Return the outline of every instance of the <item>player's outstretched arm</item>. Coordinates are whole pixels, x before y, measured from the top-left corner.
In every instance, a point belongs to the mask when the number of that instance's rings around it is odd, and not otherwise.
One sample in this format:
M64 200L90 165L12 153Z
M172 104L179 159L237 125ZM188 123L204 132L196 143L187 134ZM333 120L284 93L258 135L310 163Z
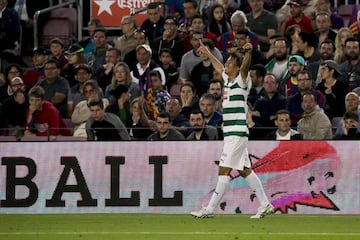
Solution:
M246 80L250 67L252 55L252 51L253 47L250 41L249 37L247 37L247 41L242 48L245 52L244 58L243 59L242 64L240 68L240 73L243 80L243 81L247 81Z
M207 56L210 60L216 72L221 73L223 71L224 67L223 65L211 52L202 42L200 39L200 46L198 50L198 54L203 54Z

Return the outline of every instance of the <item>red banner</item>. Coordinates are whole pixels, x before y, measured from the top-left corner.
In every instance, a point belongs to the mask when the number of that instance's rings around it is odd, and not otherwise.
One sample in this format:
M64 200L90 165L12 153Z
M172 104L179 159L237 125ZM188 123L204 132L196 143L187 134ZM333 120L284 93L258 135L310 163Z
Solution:
M122 19L125 16L127 16L137 12L139 10L147 7L150 2L154 2L157 0L91 0L91 19L98 19L102 22L105 27L119 27ZM139 26L147 17L146 10L142 12L134 15Z

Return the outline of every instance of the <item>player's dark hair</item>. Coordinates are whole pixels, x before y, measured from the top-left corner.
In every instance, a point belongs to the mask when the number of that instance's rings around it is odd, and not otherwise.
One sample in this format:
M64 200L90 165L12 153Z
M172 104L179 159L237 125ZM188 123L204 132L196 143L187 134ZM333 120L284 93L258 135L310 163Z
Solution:
M267 72L266 67L265 69L264 65L260 64L255 64L251 66L250 69L251 70L255 71L255 75L258 77L262 77L264 78Z
M209 87L211 84L218 83L219 83L221 87L222 90L224 86L224 85L223 81L218 79L211 79L209 82Z
M166 118L170 121L168 122L172 122L171 117L169 112L160 112L157 117L158 118Z
M104 109L104 105L102 99L96 98L92 99L90 99L87 104L89 108L93 106L98 106L102 109Z
M351 111L347 111L347 113L346 111L343 117L344 120L351 119L352 119L358 122L359 120L358 114L355 112Z
M204 120L205 116L204 113L198 109L193 109L195 110L192 110L190 114L201 114L201 115Z
M290 115L289 111L285 109L281 109L277 111L275 115L276 115L276 119L277 119L279 115L283 114L287 114Z

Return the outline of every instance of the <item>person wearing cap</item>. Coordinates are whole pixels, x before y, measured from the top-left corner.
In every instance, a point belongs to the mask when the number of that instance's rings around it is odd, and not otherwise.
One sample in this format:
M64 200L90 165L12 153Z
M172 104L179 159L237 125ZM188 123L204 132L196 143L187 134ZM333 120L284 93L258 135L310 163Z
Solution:
M124 55L123 60L129 67L132 72L136 67L137 60L136 57L136 48ZM139 29L138 28L135 32L135 37L136 47L143 44L149 44L147 36L145 32Z
M304 58L299 55L290 55L288 61L288 65L287 69L288 73L288 77L286 80L279 83L279 92L283 95L289 98L295 94L298 90L298 85L296 77L298 72L304 69L305 62Z
M89 141L112 141L131 140L127 130L125 126L118 117L114 114L109 112L105 112L103 102L102 100L95 98L88 101L88 106L91 112L91 116L89 118L86 123L86 127L87 139Z
M121 121L125 126L128 130L132 126L132 122L130 110L130 99L131 95L130 90L126 85L121 84L116 87L116 88L111 90L110 93L114 98L116 100L108 106L106 107L105 112L107 112L115 114Z
M108 49L112 47L111 45L107 43L107 32L105 28L96 28L94 31L93 39L95 47L93 51L91 52L87 58L87 61L93 72L95 73L97 70L99 68L104 64L106 63L106 53Z
M0 125L5 129L3 133L4 135L8 135L13 136L22 137L23 133L23 127L25 124L26 120L25 118L27 109L29 105L26 91L24 82L23 82L22 78L17 76L11 79L9 87L12 95L5 100L2 105L2 113L0 121Z
M141 91L145 99L146 99L148 93L148 89L151 88L151 82L150 71L153 70L158 70L161 75L162 85L166 85L166 81L165 74L162 68L152 60L152 50L149 45L145 44L144 44L137 46L136 50L137 56L137 61L136 68L132 71L131 72L131 76L134 82L138 83L140 91Z
M150 2L147 7L147 19L144 20L140 28L141 30L145 31L146 35L148 36L149 44L150 45L152 45L155 39L161 36L163 31L165 21L163 16L161 16L160 10L159 3L155 2Z
M325 98L324 94L318 90L316 90L312 87L314 86L313 81L311 77L311 74L306 70L302 70L297 73L296 77L297 85L297 89L298 89L296 93L288 99L287 109L288 109L290 116L291 122L291 126L296 127L297 123L301 118L303 115L304 111L301 106L301 101L302 95L306 92L311 91L315 94L318 106L323 109L325 108L326 99Z
M60 112L62 117L66 118L68 116L67 111L67 103L66 99L70 88L68 81L64 78L60 76L60 67L58 63L55 59L50 59L45 63L44 68L45 74L45 78L39 81L35 86L40 86L44 89L45 95L45 100L51 102Z
M87 61L83 53L85 51L84 50L79 44L75 43L76 44L71 45L68 50L66 50L64 54L68 62L67 63L64 67L62 72L61 74L64 78L68 80L70 87L72 87L77 84L77 80L75 78L75 73L76 73L75 69L76 65L81 64L87 64Z
M304 4L302 0L292 0L287 3L290 9L290 13L291 17L286 21L283 21L280 26L280 34L284 34L288 28L289 27L296 24L300 27L301 31L308 32L312 32L314 31L312 26L311 19L303 13L304 8Z
M42 47L38 47L33 49L32 61L35 68L31 68L25 71L23 76L23 80L27 87L30 88L34 86L40 79L44 78L44 66L45 62L49 59L49 52L46 48Z
M62 72L64 68L64 67L67 62L67 60L64 54L64 44L62 40L56 37L50 40L50 50L52 57L56 59L59 63L61 70Z
M115 37L113 41L114 43L115 48L119 49L122 55L123 56L136 48L135 33L136 28L137 30L137 24L135 18L132 16L124 16L121 21L120 28L122 31L123 35L119 37Z
M335 117L342 117L345 111L345 98L347 91L346 85L342 82L336 79L343 73L340 72L338 64L333 60L327 60L321 63L320 73L322 78L322 82L315 88L320 91L325 95L326 99L325 113L331 121Z
M162 48L170 48L175 53L174 58L174 63L175 61L177 67L179 67L180 66L181 58L184 53L184 42L183 38L177 31L177 20L175 16L170 15L165 17L164 28L162 35L162 36L155 39L152 46L153 52L153 58L155 57L157 59L159 55Z
M322 80L320 73L321 64L320 63L326 60L333 60L335 55L335 46L334 41L330 40L331 39L327 39L322 42L321 42L319 50L320 56L320 60L311 63L306 67L310 74L312 79L314 80L314 86L317 86Z
M315 14L316 4L318 0L303 0L303 13L312 20L314 19ZM280 23L290 18L290 6L287 4L293 0L286 0L286 1L281 8L276 11L276 16L278 20L279 24Z
M86 97L83 91L82 90L85 82L91 79L92 75L90 67L86 64L79 64L75 66L75 72L74 76L76 81L77 81L77 84L71 87L69 93L67 97L67 107L68 115L71 116L74 110L74 107L80 102L86 99Z

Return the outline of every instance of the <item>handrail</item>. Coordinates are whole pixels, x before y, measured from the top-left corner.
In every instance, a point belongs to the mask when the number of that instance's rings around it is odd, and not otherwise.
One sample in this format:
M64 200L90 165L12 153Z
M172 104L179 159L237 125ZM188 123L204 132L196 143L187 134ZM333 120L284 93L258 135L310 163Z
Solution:
M82 9L83 3L82 5L82 0L70 0L68 1L60 4L36 11L33 18L34 20L33 28L34 32L33 34L34 40L34 48L37 48L38 46L38 19L40 14L42 14L53 11L53 10L64 7L69 6L75 3L76 5L77 3L77 11L78 35L78 39L79 41L82 37Z
M136 16L134 15L139 14L143 12L147 11L147 7L142 7L144 8L141 8L135 11L134 9L131 9L130 15L132 16ZM165 1L159 0L158 0L157 4L158 2L159 6L162 5L164 5L163 13L164 15L165 9Z

